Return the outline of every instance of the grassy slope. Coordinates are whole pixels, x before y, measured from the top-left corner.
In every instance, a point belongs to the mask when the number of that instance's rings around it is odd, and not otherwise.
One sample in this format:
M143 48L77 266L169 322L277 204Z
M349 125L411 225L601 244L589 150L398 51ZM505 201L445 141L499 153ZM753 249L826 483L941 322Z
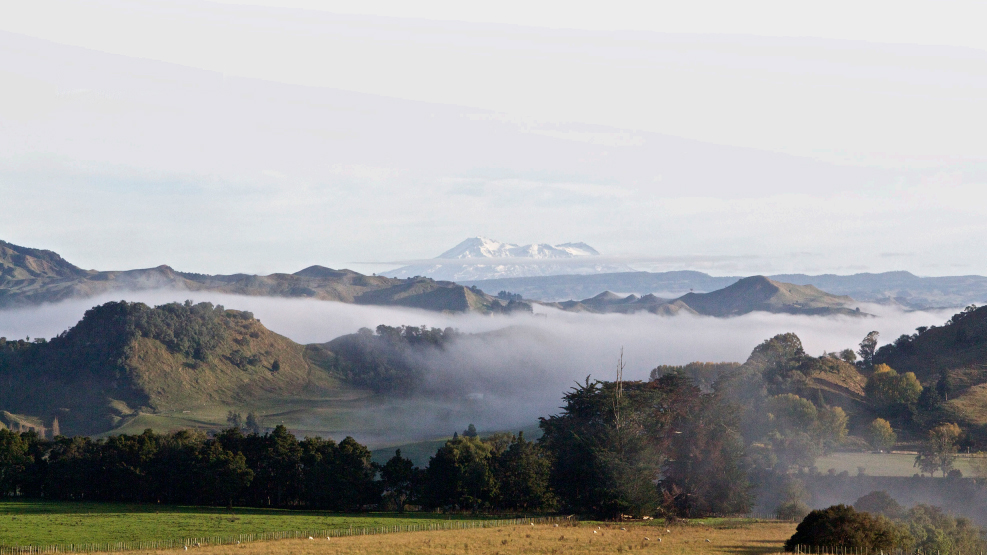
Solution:
M69 543L91 543L162 540L209 536L225 536L261 532L403 525L460 517L427 513L412 513L403 515L388 513L349 515L315 511L295 511L252 509L228 509L212 508L94 503L0 501L0 545L47 545Z

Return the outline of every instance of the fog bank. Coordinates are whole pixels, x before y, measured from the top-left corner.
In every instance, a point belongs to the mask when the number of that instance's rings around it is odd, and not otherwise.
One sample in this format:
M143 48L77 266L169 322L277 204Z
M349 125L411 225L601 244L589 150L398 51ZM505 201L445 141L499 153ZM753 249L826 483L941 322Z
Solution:
M472 314L445 314L411 309L365 306L332 302L177 291L127 293L0 312L0 337L52 337L74 325L90 307L112 300L140 301L153 305L189 299L222 304L228 308L251 311L267 327L300 343L321 343L365 327L373 329L379 324L453 327L468 335L455 340L443 350L424 354L421 362L431 369L421 394L373 401L369 407L357 411L359 425L311 422L310 430L332 430L334 438L349 434L376 446L449 434L473 422L482 431L520 429L556 411L565 390L588 375L598 379L612 379L621 348L626 362L625 379L647 379L651 369L660 364L682 364L694 361L744 361L757 344L779 333L794 332L800 336L807 352L814 355L856 346L869 331L878 330L884 343L923 325L940 325L952 312L904 312L874 305L861 305L861 309L876 315L872 318L804 316L755 313L729 319L687 315L661 317L645 313L635 315L570 313L539 307L537 315L487 316Z

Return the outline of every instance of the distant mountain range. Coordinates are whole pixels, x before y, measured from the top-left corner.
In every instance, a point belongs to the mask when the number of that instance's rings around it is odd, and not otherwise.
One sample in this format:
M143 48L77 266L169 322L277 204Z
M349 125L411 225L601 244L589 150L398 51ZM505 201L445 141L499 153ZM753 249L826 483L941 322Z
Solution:
M866 314L851 306L854 300L847 296L836 296L822 291L811 285L804 286L778 282L761 275L742 279L725 288L708 293L688 293L676 299L663 299L652 294L640 297L636 295L620 296L608 291L581 301L569 301L544 304L568 311L603 313L632 313L642 311L663 315L674 315L682 313L722 317L735 316L757 311L777 313L816 315L841 315L862 316Z
M349 270L335 270L319 266L313 266L292 274L279 273L263 276L245 274L209 275L176 271L168 266L124 271L100 271L79 269L52 251L22 247L0 241L0 308L91 297L113 291L137 291L157 289L173 289L187 291L209 291L240 295L305 298L360 304L408 307L440 311L489 313L531 309L526 303L502 301L483 292L450 282L442 282L422 277L402 279L363 275Z
M725 288L741 280L741 276L714 276L694 271L656 272L626 272L589 275L569 275L526 277L463 281L462 285L475 286L487 291L506 291L519 294L526 298L548 301L563 301L569 299L590 298L604 291L618 292L623 295L654 296L665 298L675 298L690 292L709 292ZM911 309L963 307L987 302L987 277L973 276L920 277L904 271L879 273L864 273L844 276L829 274L823 275L785 274L767 276L770 280L797 285L812 285L831 294L849 296L857 301L896 304Z
M564 274L590 274L633 271L630 267L621 264L603 263L592 259L601 253L585 243L541 244L520 245L501 242L481 237L473 237L465 240L451 249L441 254L433 261L401 267L382 274L399 278L426 276L434 279L460 282L464 281L518 277L559 275Z

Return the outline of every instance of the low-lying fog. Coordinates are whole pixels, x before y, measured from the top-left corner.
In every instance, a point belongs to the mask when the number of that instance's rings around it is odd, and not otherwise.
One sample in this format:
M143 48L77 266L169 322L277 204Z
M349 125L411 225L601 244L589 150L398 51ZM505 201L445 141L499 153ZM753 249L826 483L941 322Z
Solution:
M398 308L362 306L324 301L239 296L181 291L156 291L127 293L0 312L0 335L8 338L51 337L74 325L88 308L110 300L141 301L152 305L184 300L207 301L235 309L252 311L268 328L301 343L321 343L365 327L373 329L379 324L451 327L474 335L458 340L426 361L433 370L421 395L385 402L372 408L360 428L335 430L333 437L351 434L373 446L446 435L473 422L482 432L533 426L539 417L554 413L564 391L588 376L612 380L622 347L626 364L625 379L647 379L650 370L659 364L681 364L693 361L744 361L758 343L778 333L796 332L810 355L853 347L869 332L877 329L885 343L920 326L941 325L954 311L910 312L874 305L861 305L861 309L877 316L872 318L801 316L758 313L726 319L690 316L662 317L644 313L635 315L568 313L539 307L536 315L501 316L457 315ZM314 421L310 429L330 429Z

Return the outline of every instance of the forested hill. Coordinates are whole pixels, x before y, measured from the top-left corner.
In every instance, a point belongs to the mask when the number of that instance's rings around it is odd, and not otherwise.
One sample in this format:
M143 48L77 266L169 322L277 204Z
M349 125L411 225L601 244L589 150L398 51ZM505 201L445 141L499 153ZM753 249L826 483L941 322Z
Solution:
M478 289L422 277L401 279L364 275L347 269L337 270L315 265L292 274L278 273L265 276L244 274L210 275L177 271L165 265L153 268L122 271L100 271L79 269L53 252L28 248L0 242L0 308L20 306L78 298L85 298L116 291L135 291L161 289L188 291L208 291L238 295L304 298L360 304L410 307L436 311L498 313L532 310L528 303L500 300Z
M0 340L0 409L11 414L6 425L51 429L57 426L62 433L91 434L113 429L137 413L180 409L199 404L233 405L251 400L289 396L307 389L335 387L335 382L327 373L307 358L305 347L266 329L251 313L232 310L206 303L174 303L152 308L141 303L113 302L90 309L76 326L49 341Z
M972 306L954 316L942 326L920 327L911 335L902 335L893 342L882 347L875 353L874 360L876 364L886 364L901 372L914 372L921 381L935 380L942 373L964 369L978 369L987 371L987 306L978 308Z

